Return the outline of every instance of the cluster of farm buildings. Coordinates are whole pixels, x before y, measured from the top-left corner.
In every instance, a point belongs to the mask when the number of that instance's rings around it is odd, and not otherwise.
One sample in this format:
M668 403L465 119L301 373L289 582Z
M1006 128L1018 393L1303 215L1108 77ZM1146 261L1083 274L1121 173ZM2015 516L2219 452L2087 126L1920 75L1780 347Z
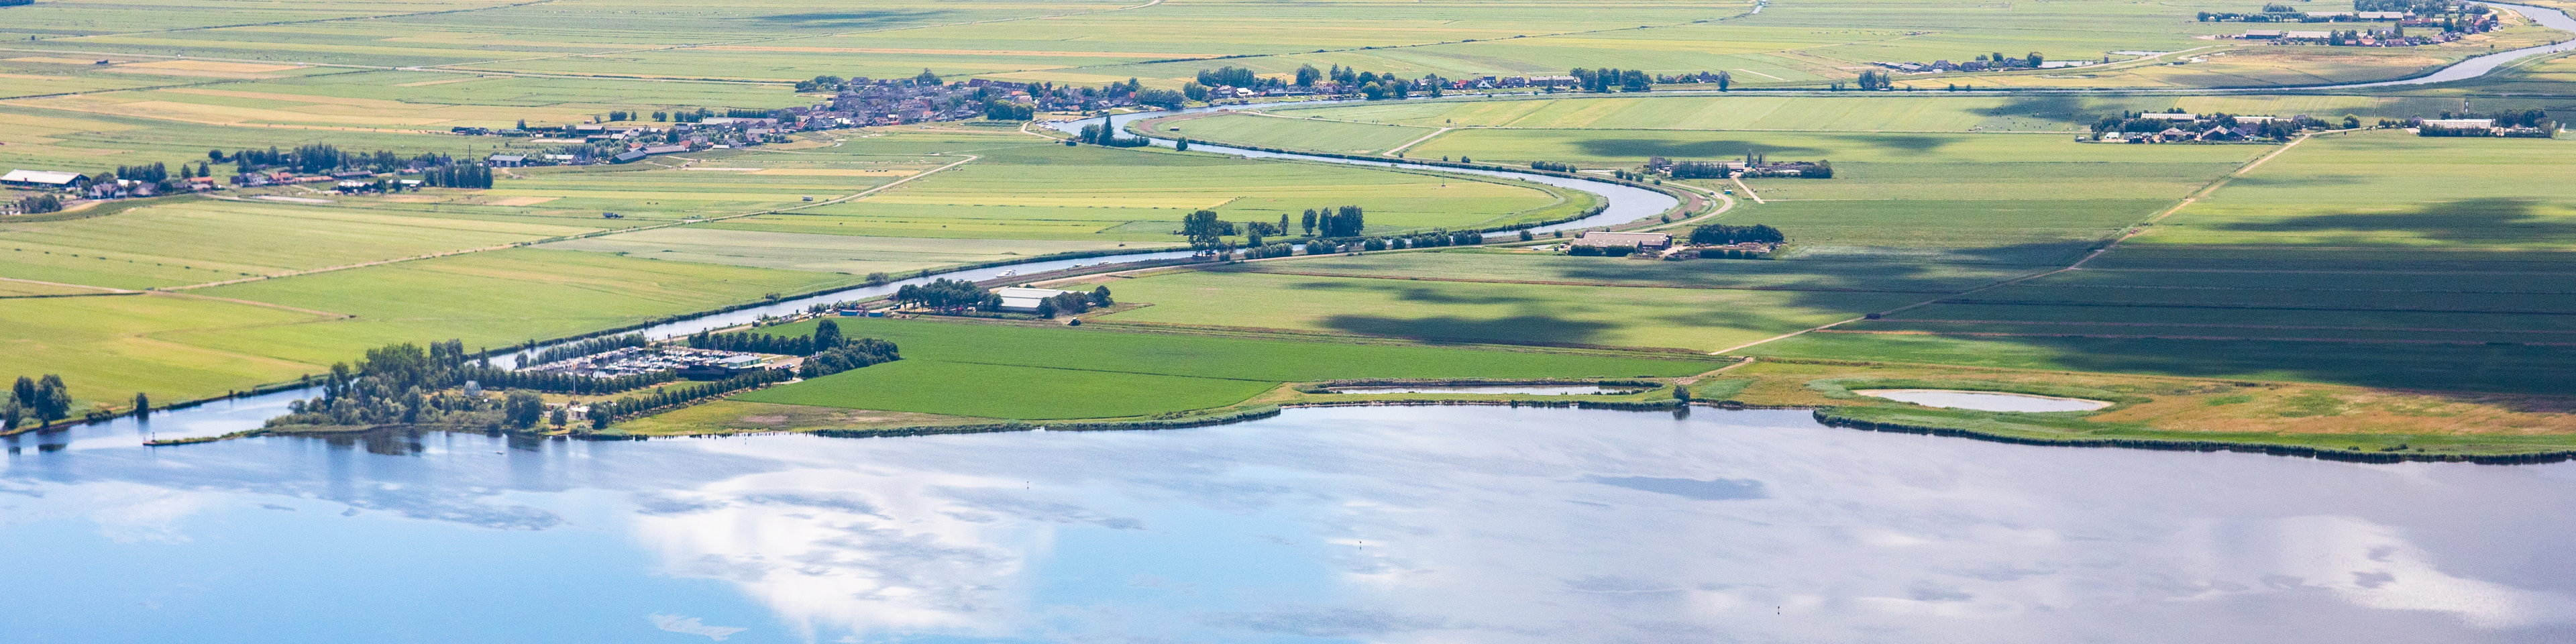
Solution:
M2355 11L2351 12L2304 12L2299 22L2318 23L2368 22L2389 23L2385 28L2307 30L2295 29L2249 29L2238 35L2221 37L2279 44L2307 44L2341 46L2380 47L2420 46L2457 41L2465 36L2494 30L2501 25L2493 13L2446 16L2420 16L2400 11ZM2408 35L2407 28L2416 28L2416 33Z
M1671 234L1652 232L1587 231L1562 245L1562 250L1575 254L1624 256L1644 258L1674 260L1698 258L1722 258L1735 259L1764 258L1777 249L1778 243L1748 242L1725 244L1697 244L1677 243Z

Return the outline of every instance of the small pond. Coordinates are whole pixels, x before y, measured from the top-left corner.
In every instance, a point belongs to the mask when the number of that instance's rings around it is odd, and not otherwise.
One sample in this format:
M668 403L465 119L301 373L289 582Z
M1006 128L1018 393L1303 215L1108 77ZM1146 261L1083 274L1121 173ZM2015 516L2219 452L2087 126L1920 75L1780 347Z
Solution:
M1507 385L1451 386L1425 385L1421 386L1371 386L1329 387L1327 391L1344 394L1388 394L1411 393L1462 394L1517 394L1540 395L1611 394L1626 394L1644 391L1646 388L1593 385Z
M2044 412L2087 411L2105 408L2114 403L2105 401L1993 392L1919 389L1873 389L1854 391L1858 394L1927 406L1986 411L2011 412Z

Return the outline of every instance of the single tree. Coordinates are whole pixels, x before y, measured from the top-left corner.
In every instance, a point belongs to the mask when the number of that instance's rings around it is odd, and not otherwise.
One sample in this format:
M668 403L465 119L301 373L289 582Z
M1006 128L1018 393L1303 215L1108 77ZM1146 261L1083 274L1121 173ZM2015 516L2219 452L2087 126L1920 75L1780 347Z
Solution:
M1096 287L1090 294L1091 306L1108 306L1114 303L1110 289L1104 285Z
M549 424L559 428L568 425L569 419L568 407L557 407L552 410L549 419Z
M827 319L819 322L812 336L812 350L817 353L843 346L846 342L837 323Z
M604 402L594 403L588 407L587 416L594 430L606 429L613 419L613 414L609 409L609 404Z
M1185 216L1181 232L1195 250L1213 250L1224 246L1224 237L1233 234L1232 225L1217 219L1217 213L1211 210L1200 210Z
M504 420L510 427L523 429L534 426L544 415L544 404L542 398L536 393L525 390L512 390L507 395L504 402Z
M134 395L132 414L136 419L144 419L148 418L151 412L151 404L146 394L142 392L138 392Z

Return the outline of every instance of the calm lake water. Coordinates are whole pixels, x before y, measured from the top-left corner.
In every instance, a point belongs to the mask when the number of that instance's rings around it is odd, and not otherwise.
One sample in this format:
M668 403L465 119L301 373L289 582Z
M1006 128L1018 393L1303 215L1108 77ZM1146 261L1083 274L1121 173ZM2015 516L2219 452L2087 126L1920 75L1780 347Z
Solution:
M774 436L605 443L530 441L448 434L356 441L268 438L172 448L24 449L0 469L1 629L9 642L2022 642L2570 642L2576 627L2576 466L2371 465L2252 455L2036 447L1820 427L1793 411L1666 413L1452 407L1301 409L1261 422L1187 430L1024 433L873 439Z

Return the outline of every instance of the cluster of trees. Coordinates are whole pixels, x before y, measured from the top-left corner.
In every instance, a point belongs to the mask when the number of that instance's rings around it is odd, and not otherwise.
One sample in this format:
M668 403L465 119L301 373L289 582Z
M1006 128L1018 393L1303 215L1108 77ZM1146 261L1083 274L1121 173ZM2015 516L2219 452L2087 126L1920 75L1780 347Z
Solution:
M1613 68L1587 69L1581 67L1570 70L1569 75L1574 77L1578 88L1590 92L1645 92L1650 91L1655 78L1640 70L1621 70Z
M1869 91L1889 90L1893 88L1889 73L1884 71L1865 70L1859 73L1856 83L1860 90Z
M321 384L322 394L315 398L291 402L289 414L268 420L268 426L301 425L443 424L467 425L499 422L498 406L480 393L480 387L467 387L463 394L447 391L464 384L469 375L479 375L491 369L487 364L469 364L460 340L432 343L426 349L407 342L368 350L359 364L335 363Z
M801 377L812 378L894 361L901 359L897 347L892 343L872 338L865 338L821 351L804 360L799 372ZM833 324L827 320L824 325Z
M1060 314L1081 314L1096 306L1107 306L1114 303L1108 288L1104 284L1087 293L1071 292L1063 293L1041 300L1036 313L1045 318L1053 318Z
M422 184L429 187L478 188L487 189L493 187L493 174L491 169L481 164L453 164L422 169Z
M56 212L62 210L62 202L57 196L50 194L37 194L20 198L17 203L19 211L24 214L38 214Z
M73 401L63 380L56 374L46 374L39 378L17 377L5 400L0 400L0 431L13 430L31 419L41 426L49 426L55 422L68 418Z
M1184 217L1181 229L1177 232L1186 238L1194 250L1220 250L1228 247L1223 238L1237 233L1235 223L1219 220L1216 212L1209 210L1198 210Z
M536 353L532 359L523 362L523 366L544 364L597 354L628 347L641 347L650 343L640 332L622 335L589 339L555 346Z
M247 173L263 169L285 169L307 174L344 170L364 170L372 172L389 172L412 168L450 165L454 161L448 156L428 153L406 156L385 150L363 153L345 152L329 144L310 144L283 151L273 146L265 150L239 150L228 155L219 150L208 150L208 160L214 162L233 162L238 173ZM211 176L201 172L198 176Z
M1674 164L1669 171L1669 176L1676 179L1729 178L1732 174L1732 168L1722 162L1682 161Z
M1591 246L1577 245L1569 248L1566 254L1576 256L1598 256L1621 257L1632 254L1638 249L1632 246Z
M1150 140L1143 137L1121 137L1116 129L1100 124L1090 124L1084 126L1077 136L1076 141L1111 147L1139 147L1150 145Z
M796 82L793 90L800 93L824 91L837 92L842 88L846 81L841 77L830 75L818 75L812 79Z
M1773 244L1786 243L1785 235L1776 228L1766 225L1737 226L1720 224L1696 226L1688 236L1689 243L1704 245L1727 245L1741 243L1760 243Z
M992 120L1025 121L1034 119L1037 107L1030 104L1012 102L989 98L984 101L985 118Z
M1570 173L1575 173L1580 171L1574 164L1548 161L1532 161L1529 167L1537 170Z
M1259 89L1280 84L1280 79L1259 77L1253 69L1225 66L1214 70L1199 70L1196 75L1196 83L1203 86L1228 86ZM1311 82L1301 83L1311 85Z
M999 306L999 297L970 281L942 278L927 284L901 286L892 298L899 303L935 309L961 309L974 306L988 311Z
M665 408L680 406L749 389L786 381L795 374L780 369L759 369L722 380L693 385L666 387L638 396L626 397L613 402L592 403L589 418L595 428L603 428L618 418L630 417Z
M2497 127L2524 127L2544 129L2555 129L2558 121L2545 110L2533 108L2519 111L2508 110L2485 114L2444 112L2440 115L2445 119L2493 119Z
M1305 211L1301 225L1306 234L1313 237L1337 238L1358 236L1365 227L1365 214L1363 209L1356 205L1346 205L1335 208L1319 208Z

